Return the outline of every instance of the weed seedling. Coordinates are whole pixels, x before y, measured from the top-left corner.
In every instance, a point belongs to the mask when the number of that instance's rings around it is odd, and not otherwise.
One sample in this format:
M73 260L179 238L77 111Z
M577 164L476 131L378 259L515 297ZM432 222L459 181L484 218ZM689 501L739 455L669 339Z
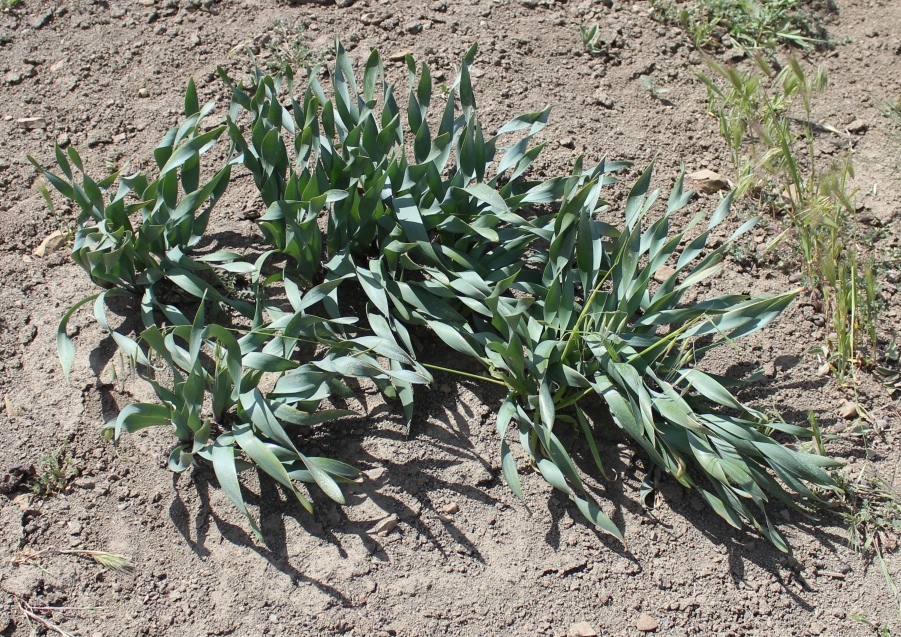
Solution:
M40 459L35 469L35 476L29 481L28 486L35 495L40 498L47 498L54 494L64 492L68 485L69 481L78 475L79 470L76 462L69 452L67 443L55 450L44 454Z

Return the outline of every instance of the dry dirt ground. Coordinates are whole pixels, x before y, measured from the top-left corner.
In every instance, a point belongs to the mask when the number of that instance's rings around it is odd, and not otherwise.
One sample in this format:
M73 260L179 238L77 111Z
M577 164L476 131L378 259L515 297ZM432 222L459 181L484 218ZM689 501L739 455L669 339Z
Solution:
M5 472L0 516L0 635L45 634L45 627L27 621L15 602L76 609L37 612L73 635L93 637L240 635L567 635L581 621L605 636L639 635L639 625L665 635L872 635L856 614L900 632L899 607L878 566L849 550L844 522L833 514L816 523L777 514L795 552L789 558L753 534L735 532L676 483L662 482L656 507L647 509L638 495L646 465L623 440L610 440L603 453L622 479L603 487L605 508L625 532L627 547L598 535L537 476L524 476L531 518L499 478L494 416L499 396L481 386L444 377L420 398L409 438L396 408L366 394L368 417L315 443L367 472L344 510L319 497L315 515L307 514L269 482L248 482L254 511L261 502L265 545L256 542L207 469L197 467L176 478L164 467L172 438L162 430L129 437L116 449L98 435L102 423L147 389L109 375L114 349L85 310L72 319L78 353L70 383L65 382L55 354L55 328L64 309L93 290L87 276L60 251L41 258L31 252L58 224L42 202L27 152L49 164L54 140L69 140L96 174L108 163L143 167L162 134L177 120L187 77L196 78L202 98L224 97L215 69L220 63L237 76L251 71L245 48L272 31L274 20L306 21L306 40L315 51L339 35L360 60L376 45L386 57L406 50L431 63L436 81L451 81L455 64L474 40L480 44L474 75L484 126L491 131L514 115L553 104L548 148L534 169L538 175L566 171L578 155L634 160L639 167L657 156L657 184L668 189L683 163L688 171L709 167L730 174L727 154L695 74L704 62L681 32L650 20L647 0L358 1L345 6L233 0L25 0L0 18L0 396L0 470ZM832 87L815 109L819 119L841 129L854 122L859 199L878 254L898 261L899 184L889 122L878 112L885 98L901 96L901 4L894 0L837 0L819 14L836 46L807 56L828 69ZM862 375L858 399L880 423L864 448L838 413L854 391L816 373L817 361L806 352L825 336L821 319L799 301L774 325L711 362L719 371L764 373L743 397L803 424L810 409L837 438L829 447L855 469L866 464L891 482L898 462L899 407L867 374ZM79 473L66 493L41 500L15 488L15 467L28 467L66 442ZM716 286L718 290L780 291L788 288L791 273L766 261L734 264ZM258 207L245 177L213 223L214 231L259 236L250 217ZM74 548L122 552L136 563L133 574L120 574L73 555L51 555L30 564L13 564L17 552ZM615 45L608 59L591 58L581 51L579 24L599 24ZM887 289L884 332L897 324L901 296ZM399 526L384 537L370 531L374 520L396 514ZM666 102L654 98L639 78L644 73L669 90ZM23 117L43 117L46 124L27 131L16 124ZM901 582L901 558L889 553L886 567ZM406 83L403 63L390 63L392 80ZM767 241L766 227L753 240ZM696 205L713 207L715 196Z

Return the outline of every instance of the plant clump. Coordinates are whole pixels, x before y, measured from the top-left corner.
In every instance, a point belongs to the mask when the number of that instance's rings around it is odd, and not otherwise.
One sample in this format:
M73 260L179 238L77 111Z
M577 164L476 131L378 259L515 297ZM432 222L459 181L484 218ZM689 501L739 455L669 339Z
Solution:
M546 126L549 109L515 117L491 137L482 130L469 70L477 48L466 53L455 82L436 105L430 69L407 58L410 91L402 109L375 50L368 56L359 85L350 58L338 42L328 88L310 71L303 89L296 92L291 67L274 76L259 73L251 90L220 73L233 94L225 126L200 134L193 83L186 104L187 123L169 134L157 161L161 175L153 182L138 174L77 189L62 152L56 158L67 179L46 173L52 185L82 206L77 235L106 238L76 241L74 256L98 281L140 299L144 330L137 338L115 337L128 355L153 374L159 404L128 405L105 429L113 439L149 426L166 425L178 438L169 465L182 471L195 461L211 462L223 489L258 530L242 499L239 474L255 466L312 506L297 482L314 483L332 499L343 502L339 484L357 478L357 471L341 461L304 455L297 432L351 415L324 402L353 392L351 379L367 379L400 404L410 425L417 388L432 381L431 370L453 372L506 389L497 417L501 470L508 485L523 501L518 455L602 530L620 539L622 535L592 494L560 433L568 428L583 439L600 475L604 475L594 423L584 413L590 400L605 405L613 422L662 470L701 495L733 527L750 524L782 550L789 548L767 514L772 500L810 514L835 484L825 469L837 463L823 456L800 452L789 441L812 436L809 429L772 421L729 393L732 380L701 371L697 365L708 351L766 326L791 302L794 292L765 296L727 295L684 304L699 284L723 269L725 251L759 221L752 218L716 248L707 239L729 216L731 197L678 232L670 224L691 198L679 178L659 215L650 213L659 199L649 166L634 184L615 225L601 219L611 212L602 195L626 164L604 161L588 167L578 160L571 174L536 182L527 171L543 148L532 141ZM195 256L212 207L239 165L251 174L267 212L257 220L269 249L251 263L235 252ZM254 287L253 304L232 299L198 273L225 269L245 274ZM431 364L422 339L435 339L484 369L481 375ZM194 172L202 152L227 133L229 155L212 182L202 185ZM160 302L157 286L166 279L185 292L196 311ZM207 321L204 306L211 301L235 320ZM73 355L65 329L61 324L60 355L69 366ZM142 233L128 231L129 216L141 212ZM365 310L347 315L352 298L365 298ZM108 276L120 260L112 254L137 254ZM98 319L106 321L98 295Z

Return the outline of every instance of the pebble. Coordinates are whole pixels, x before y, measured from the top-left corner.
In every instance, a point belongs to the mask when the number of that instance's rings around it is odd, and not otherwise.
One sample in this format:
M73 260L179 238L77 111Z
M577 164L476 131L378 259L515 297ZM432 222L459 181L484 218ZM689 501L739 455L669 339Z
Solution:
M456 514L459 510L459 506L456 502L452 502L443 507L443 512L448 515Z
M26 117L18 118L16 121L18 127L24 130L41 129L46 128L47 123L44 117L36 116L38 117Z
M420 33L423 29L423 23L418 21L416 22L411 22L406 24L404 28L405 31L410 34L416 34Z
M858 119L854 119L847 127L848 132L854 134L862 134L866 132L869 128L869 124L865 121Z
M149 92L147 88L142 87L138 90L137 94L139 98L145 98L149 97Z
M400 62L404 61L407 55L412 55L412 52L408 50L402 50L389 54L388 59L394 62Z
M29 24L32 28L36 29L40 29L46 25L50 22L53 16L53 11L46 11L36 16L31 20Z
M657 282L661 284L665 283L669 278L673 276L676 272L675 268L668 266L661 266L653 275L653 279Z
M642 614L639 618L636 624L637 629L642 632L651 632L656 631L659 627L659 623L657 620L646 614Z
M852 419L858 417L858 406L856 402L850 401L846 401L841 407L839 411L840 416L846 419Z
M396 515L392 515L377 523L372 529L371 532L383 537L386 536L397 527L399 521Z
M728 182L719 174L714 171L707 169L703 169L687 175L687 178L693 182L698 191L707 194L712 194L724 190L728 190L730 187Z
M569 630L569 637L599 637L597 632L588 622L583 621L572 624Z
M42 240L40 244L34 249L33 254L39 257L44 257L49 254L51 254L65 247L68 237L59 230L56 230Z
M612 109L614 106L614 102L612 98L606 92L599 88L594 94L594 99L596 104L602 106L607 109Z

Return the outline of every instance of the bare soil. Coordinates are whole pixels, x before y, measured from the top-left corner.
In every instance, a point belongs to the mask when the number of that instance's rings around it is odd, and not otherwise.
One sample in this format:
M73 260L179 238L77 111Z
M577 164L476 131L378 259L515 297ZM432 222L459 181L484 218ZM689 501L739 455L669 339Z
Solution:
M260 45L276 19L307 23L306 41L317 51L338 35L361 61L373 46L386 57L406 51L431 64L437 82L453 80L455 65L474 40L481 45L473 76L483 122L489 132L519 113L554 105L545 151L533 171L548 175L568 170L577 156L634 160L640 168L656 157L656 183L668 190L683 164L688 171L708 167L730 176L727 151L706 108L706 91L694 74L705 69L701 57L678 29L651 21L647 0L394 1L288 5L268 0L24 1L0 18L0 392L0 469L4 474L0 508L0 635L50 634L22 614L16 602L77 609L38 612L70 634L88 637L187 635L568 635L578 622L587 622L599 635L632 636L647 628L664 635L872 635L856 615L901 631L899 607L877 564L849 550L844 522L832 513L815 522L775 512L795 554L783 556L755 534L734 531L675 482L661 481L655 503L643 503L638 492L648 466L623 439L607 440L603 458L621 479L599 486L606 510L626 533L626 547L598 534L537 476L523 475L532 518L501 481L494 418L500 397L490 388L444 376L420 397L409 437L397 407L363 393L365 418L313 440L320 450L364 469L366 477L343 509L318 496L316 513L310 516L270 481L247 481L254 512L261 511L266 544L257 543L208 470L199 466L176 478L165 467L172 436L163 430L130 436L116 448L99 437L100 426L131 400L152 398L147 388L124 375L113 346L85 309L72 318L78 353L70 383L64 380L55 352L55 331L63 310L95 289L63 250L40 258L31 252L60 222L50 215L36 187L38 175L24 157L28 153L49 165L55 140L74 144L96 175L109 163L145 167L163 133L178 120L187 76L195 77L202 99L228 99L214 70L221 64L235 77L251 72L246 46ZM897 144L880 110L886 98L901 96L901 2L838 0L818 13L836 46L804 55L829 71L831 87L815 108L819 121L854 130L861 221L869 230L874 253L897 270L899 254ZM859 393L817 373L818 361L807 352L826 335L822 319L802 296L773 326L711 359L712 369L741 376L760 368L764 377L744 391L743 399L803 424L810 409L835 438L828 447L855 471L865 466L892 481L899 461L899 406L867 373L861 374ZM792 266L738 256L712 290L781 292L793 285ZM80 472L66 492L43 500L30 495L16 478L65 443ZM259 237L251 218L259 209L249 179L238 178L211 231ZM136 564L133 574L121 574L70 554L15 565L17 553L72 547L125 553ZM865 442L852 434L838 410L848 400L857 400L879 424ZM606 58L593 58L582 52L578 25L599 24L612 49ZM897 324L901 297L886 286L883 330L887 336ZM384 537L372 530L376 521L396 514L398 526ZM667 89L666 101L654 97L639 78L645 74ZM400 87L407 81L404 64L393 61L388 70ZM773 225L757 230L748 250L772 237ZM887 553L888 571L901 580L901 557ZM46 123L26 131L16 121L41 116ZM696 207L715 207L717 196L701 196ZM621 212L612 197L611 220Z

